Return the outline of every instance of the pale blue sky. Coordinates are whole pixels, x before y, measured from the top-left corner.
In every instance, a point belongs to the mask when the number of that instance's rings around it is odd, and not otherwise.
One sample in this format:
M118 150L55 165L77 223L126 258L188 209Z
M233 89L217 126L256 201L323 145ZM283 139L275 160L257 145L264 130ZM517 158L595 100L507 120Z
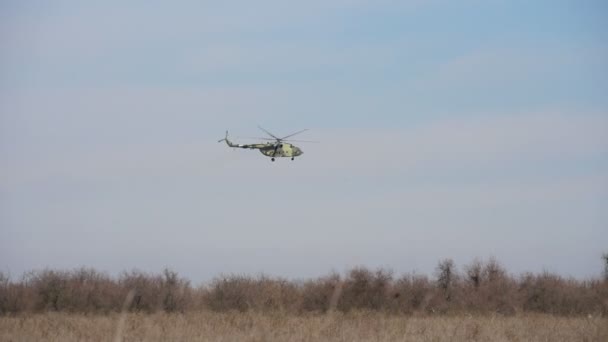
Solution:
M291 2L273 1L96 2L60 1L1 1L0 9L0 269L17 276L27 269L89 266L113 273L132 268L157 271L168 265L198 283L224 272L265 273L293 278L311 277L360 265L431 274L438 259L452 257L460 266L476 258L497 257L512 272L547 270L578 277L596 276L601 270L600 254L608 250L608 6L602 1L429 1L352 0ZM323 142L301 146L305 153L298 161L280 160L273 164L256 151L233 151L216 142L227 128L236 136L259 136L258 123L280 135L311 127L301 138Z

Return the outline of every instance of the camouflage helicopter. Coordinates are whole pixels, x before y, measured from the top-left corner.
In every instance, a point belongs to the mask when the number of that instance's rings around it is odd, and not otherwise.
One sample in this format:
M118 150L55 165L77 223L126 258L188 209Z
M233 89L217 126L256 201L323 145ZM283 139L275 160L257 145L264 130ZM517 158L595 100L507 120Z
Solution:
M254 138L252 139L269 140L269 142L252 144L233 144L228 138L228 131L226 131L226 137L217 142L223 142L224 140L229 147L249 149L258 149L264 155L271 158L273 163L277 157L291 157L292 161L294 158L303 154L303 151L298 147L289 142L317 142L315 141L289 140L287 139L308 130L309 129L305 129L281 138L274 135L258 125L258 128L270 136L272 138Z

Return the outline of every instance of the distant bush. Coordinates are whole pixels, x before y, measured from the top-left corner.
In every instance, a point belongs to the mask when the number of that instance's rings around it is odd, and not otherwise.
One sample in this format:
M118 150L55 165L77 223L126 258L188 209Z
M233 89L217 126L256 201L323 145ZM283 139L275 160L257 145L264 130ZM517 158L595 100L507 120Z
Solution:
M434 314L457 313L514 315L519 312L533 312L563 315L608 315L608 280L603 278L587 280L568 279L546 272L539 274L528 273L518 276L509 275L503 266L493 258L486 261L474 260L460 272L450 258L438 262L434 279L424 275L408 274L395 278L390 270L382 269L372 270L362 267L353 268L343 277L335 272L323 277L299 282L268 276L225 275L216 278L207 285L196 287L173 271L166 268L161 274L150 274L135 270L123 273L116 278L89 268L82 268L69 271L46 270L26 272L19 281L11 280L8 275L0 272L0 315L28 312L56 311L90 313L102 313L128 311L149 313L158 311L179 312L198 310L209 310L221 312L236 311L286 312L295 313L323 313L333 310L344 312L366 310L403 314Z
M192 289L188 280L179 277L177 273L166 268L161 275L148 274L140 271L124 272L119 278L118 283L122 297L126 302L123 303L124 307L131 311L155 312L161 310L168 312L183 312L190 308L193 299ZM130 291L131 296L128 296Z
M335 273L330 274L330 275L313 280L306 281L300 288L300 292L302 300L300 311L324 313L336 309L338 301L342 292L342 281L340 275Z
M606 315L607 311L608 289L608 283L605 281L601 282L597 281L579 281L572 279L565 279L559 276L545 272L539 275L529 274L524 275L520 281L520 291L522 294L522 308L526 311L547 313L565 315L572 315L593 313Z
M373 271L363 268L356 268L350 271L343 283L340 297L337 303L338 310L346 312L352 310L359 310L363 309L374 310L380 310L386 308L389 300L389 295L388 290L392 283L392 272L386 270L380 269Z
M250 310L261 311L296 311L301 301L301 296L296 285L284 279L276 278L271 278L263 275L258 277L254 277L234 275L224 276L214 279L203 297L204 301L208 308L215 311L229 311L233 310L242 312Z
M390 295L392 299L389 307L391 311L396 312L410 314L417 312L425 312L430 299L434 295L434 291L432 283L426 275L405 275L393 282Z
M506 315L510 315L515 313L518 306L517 289L518 291L517 282L509 276L501 264L493 258L484 263L479 260L475 260L470 264L465 267L465 278L462 284L462 292L461 296L463 299L464 311L491 312L501 313Z

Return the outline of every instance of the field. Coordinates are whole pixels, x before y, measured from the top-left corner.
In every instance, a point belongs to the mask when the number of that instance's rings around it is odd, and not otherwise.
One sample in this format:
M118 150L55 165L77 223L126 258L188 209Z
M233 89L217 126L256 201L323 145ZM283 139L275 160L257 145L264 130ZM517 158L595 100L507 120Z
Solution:
M608 319L588 317L561 317L543 314L504 317L498 315L473 317L467 315L453 316L423 317L395 315L361 311L344 314L335 312L323 315L298 315L275 313L235 313L194 312L183 314L170 314L164 313L142 314L131 313L125 314L93 315L58 313L28 314L9 317L0 317L0 340L5 341L216 341L608 341Z
M31 271L16 280L0 273L0 341L594 341L608 341L608 273L602 278L579 280L548 273L511 275L495 260L475 262L459 271L450 260L439 261L435 277L407 274L395 276L390 270L355 268L342 275L334 273L322 277L300 281L267 276L229 275L220 276L208 283L195 286L169 269L158 275L131 270L115 277L90 269Z

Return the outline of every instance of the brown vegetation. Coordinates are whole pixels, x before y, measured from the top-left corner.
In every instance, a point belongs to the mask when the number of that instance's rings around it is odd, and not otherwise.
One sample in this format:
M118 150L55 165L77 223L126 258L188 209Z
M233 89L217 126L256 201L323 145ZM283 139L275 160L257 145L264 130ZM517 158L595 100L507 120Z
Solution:
M608 282L606 278L586 280L567 279L551 273L511 275L494 259L486 261L476 260L459 271L452 260L440 260L433 278L424 275L408 274L396 277L389 270L356 268L342 275L335 273L301 282L291 281L277 277L232 275L218 277L208 284L196 288L170 269L156 275L137 271L125 272L114 278L94 270L85 268L68 271L45 270L29 272L16 282L0 272L0 340L92 341L123 340L179 340L318 341L395 341L399 340L418 341L488 341L608 341Z
M511 317L496 315L475 316L457 315L428 316L424 317L389 314L376 311L353 311L348 313L334 312L327 314L284 315L278 312L263 313L255 312L233 312L221 313L205 311L195 311L184 314L163 312L148 314L139 313L98 315L89 315L51 312L0 317L0 341L194 341L557 341L608 341L608 318L568 317L539 314L528 314Z
M321 278L298 282L274 277L233 275L221 276L206 285L195 287L172 271L166 270L160 275L134 271L123 273L117 278L86 268L69 271L42 270L27 273L17 282L0 273L0 315L48 312L91 313L107 313L127 311L136 313L209 311L220 312L278 312L302 315L315 313L372 311L387 314L426 315L467 313L475 315L493 313L512 316L517 313L541 313L561 315L589 315L606 317L608 313L608 279L575 280L548 273L511 276L494 258L485 262L476 260L459 271L451 260L442 260L438 265L434 279L421 275L406 274L396 278L389 270L354 268L344 276L335 273Z

